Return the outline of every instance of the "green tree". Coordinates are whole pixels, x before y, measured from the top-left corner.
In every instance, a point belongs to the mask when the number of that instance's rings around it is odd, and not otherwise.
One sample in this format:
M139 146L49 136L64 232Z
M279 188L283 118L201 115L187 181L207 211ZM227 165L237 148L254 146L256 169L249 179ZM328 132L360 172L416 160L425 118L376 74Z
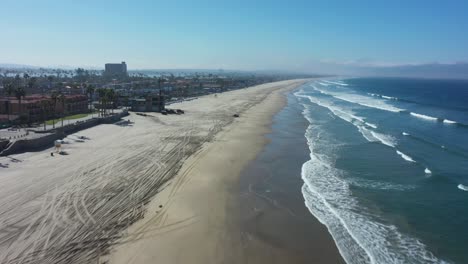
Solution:
M53 83L54 76L50 75L46 77L48 78L47 79L49 83L49 89L52 89L52 81Z
M159 95L161 98L162 94L162 85L161 85L164 81L164 79L160 77L158 79L158 85Z
M13 83L9 82L6 82L4 85L4 91L6 96L10 97L15 91ZM7 102L7 111L8 121L10 121L10 117L11 107L10 99L8 99Z
M66 103L66 97L63 93L59 93L59 100L61 103L62 108L61 119L61 125L63 129L63 127L64 117L66 113L65 105Z
M92 98L95 91L95 87L92 85L86 85L86 92L88 96L89 108L90 113L92 110L92 99L94 98Z
M35 77L31 77L30 79L29 77L27 84L29 89L33 89L37 82L37 78Z
M99 88L97 91L97 92L99 96L100 113L101 118L102 117L104 113L105 109L104 106L106 99L106 89L102 88Z
M19 105L19 113L21 117L22 109L22 98L27 94L22 86L17 86L14 91L15 95L16 99L17 98Z
M44 132L46 129L46 124L47 118L50 108L50 104L52 103L48 100L42 100L41 103L40 102L43 117L44 127Z
M106 89L106 93L105 97L107 98L107 101L112 103L113 104L115 103L116 97L115 91L112 89ZM112 105L111 105L111 110L113 115L114 106Z
M53 129L55 129L55 125L56 111L58 97L58 93L55 91L53 91L51 95L51 96L53 103L53 114L52 112L53 120Z

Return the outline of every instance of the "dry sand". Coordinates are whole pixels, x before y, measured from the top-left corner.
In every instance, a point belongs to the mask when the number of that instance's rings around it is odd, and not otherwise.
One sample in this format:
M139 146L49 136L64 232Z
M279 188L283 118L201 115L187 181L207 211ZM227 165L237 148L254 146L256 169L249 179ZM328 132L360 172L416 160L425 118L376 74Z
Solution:
M96 263L99 258L101 262L120 263L243 263L242 236L225 216L235 195L232 190L243 167L256 156L266 142L263 135L268 132L272 116L286 103L282 93L298 86L304 81L296 80L261 85L251 88L220 94L216 97L212 95L171 106L186 110L186 114L165 116L154 114L144 117L133 114L127 118L132 122L97 126L67 137L64 149L69 155L50 156L50 150L0 158L0 263ZM233 113L239 113L241 118L232 118ZM84 141L76 136L85 136Z

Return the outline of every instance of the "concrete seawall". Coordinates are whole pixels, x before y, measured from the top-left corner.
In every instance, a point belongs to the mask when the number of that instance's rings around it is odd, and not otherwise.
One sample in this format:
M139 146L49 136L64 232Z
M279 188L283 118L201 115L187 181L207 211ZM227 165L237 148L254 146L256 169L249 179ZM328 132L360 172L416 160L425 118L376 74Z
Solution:
M52 146L55 140L62 139L68 135L100 124L107 124L114 123L118 121L123 117L128 115L128 112L124 111L124 112L111 116L103 118L98 118L92 119L78 123L69 125L63 127L46 133L42 136L31 139L23 139L4 142L1 144L1 148L0 156L5 156L25 152L45 149Z

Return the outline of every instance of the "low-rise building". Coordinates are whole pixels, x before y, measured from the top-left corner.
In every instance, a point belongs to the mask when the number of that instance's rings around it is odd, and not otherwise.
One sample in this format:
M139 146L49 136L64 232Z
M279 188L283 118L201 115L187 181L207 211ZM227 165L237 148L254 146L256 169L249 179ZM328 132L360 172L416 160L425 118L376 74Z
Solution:
M143 112L160 112L165 109L165 97L162 95L149 95L143 98L135 98L131 99L131 109L132 111Z
M63 102L60 98L54 99L48 95L32 95L23 97L19 100L15 97L4 97L0 98L0 115L10 115L10 120L16 119L19 117L23 119L22 121L26 121L30 123L35 122L42 121L45 119L49 119L59 115L71 115L80 113L84 113L88 111L88 100L86 95L65 95Z

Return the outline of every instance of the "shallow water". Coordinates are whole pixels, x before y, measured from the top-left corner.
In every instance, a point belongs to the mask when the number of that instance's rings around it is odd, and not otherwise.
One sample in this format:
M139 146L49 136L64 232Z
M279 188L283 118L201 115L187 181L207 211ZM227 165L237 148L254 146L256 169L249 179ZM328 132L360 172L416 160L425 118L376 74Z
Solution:
M302 114L309 124L305 134L310 152L310 160L302 165L302 177L304 181L302 191L308 209L326 225L333 236L343 256L348 263L441 263L445 262L468 263L468 254L465 250L468 246L468 159L468 81L423 80L403 79L350 79L346 80L323 80L310 82L294 93L303 108Z

